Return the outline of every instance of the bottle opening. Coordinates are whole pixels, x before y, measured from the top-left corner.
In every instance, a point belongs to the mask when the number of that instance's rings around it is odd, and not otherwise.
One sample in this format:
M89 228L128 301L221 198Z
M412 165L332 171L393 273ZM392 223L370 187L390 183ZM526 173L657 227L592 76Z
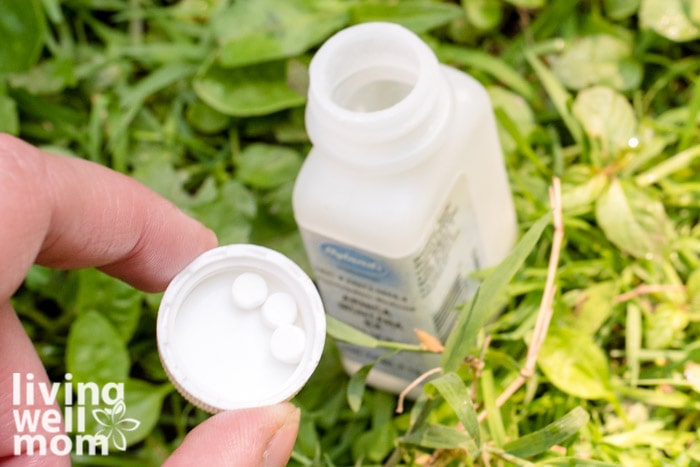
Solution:
M339 32L324 43L311 62L309 96L306 108L306 129L315 147L323 148L351 165L395 170L415 164L421 155L428 154L427 147L440 141L439 134L447 127L443 124L450 112L449 91L434 53L416 34L397 24L377 22L356 25Z
M412 33L396 25L380 23L366 23L342 31L325 43L312 61L310 72L312 95L309 100L317 100L333 117L355 119L352 114L378 113L405 103L421 100L429 93L428 85L430 68L437 63L431 51Z
M381 68L363 70L355 73L346 78L338 84L332 93L331 98L336 105L353 112L374 112L384 110L394 106L408 96L415 86L415 78L393 68L383 67Z

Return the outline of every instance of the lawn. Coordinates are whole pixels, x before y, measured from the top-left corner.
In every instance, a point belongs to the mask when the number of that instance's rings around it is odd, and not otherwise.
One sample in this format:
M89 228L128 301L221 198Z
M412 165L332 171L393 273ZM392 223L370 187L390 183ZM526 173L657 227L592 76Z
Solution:
M627 465L700 465L700 87L700 0L275 0L2 0L0 14L0 129L52 151L88 159L135 177L217 232L220 243L256 243L281 251L310 272L291 209L291 188L310 145L303 124L309 60L326 38L346 26L375 19L399 23L421 35L442 62L469 73L487 88L494 107L522 238L503 264L477 274L483 281L477 298L458 308L458 324L441 351L442 370L415 403L365 386L368 366L350 378L342 371L334 341L340 339L393 350L395 343L380 342L333 322L320 368L294 401L302 410L301 428L290 465ZM74 455L75 465L157 466L207 414L187 403L170 384L160 362L155 341L155 319L161 295L140 292L95 270L59 271L35 266L12 301L54 382L71 373L75 381L124 381L128 415L141 423L126 434L127 449L107 457Z

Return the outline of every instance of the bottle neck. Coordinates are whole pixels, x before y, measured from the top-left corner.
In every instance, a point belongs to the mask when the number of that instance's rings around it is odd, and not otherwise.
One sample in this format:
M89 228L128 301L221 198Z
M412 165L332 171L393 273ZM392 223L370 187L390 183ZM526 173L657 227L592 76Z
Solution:
M306 115L306 127L312 143L324 153L346 164L365 169L393 171L415 166L439 144L445 131L451 110L450 88L437 60L430 48L416 35L403 27L389 23L365 23L341 31L326 42L315 56L310 65L310 84Z

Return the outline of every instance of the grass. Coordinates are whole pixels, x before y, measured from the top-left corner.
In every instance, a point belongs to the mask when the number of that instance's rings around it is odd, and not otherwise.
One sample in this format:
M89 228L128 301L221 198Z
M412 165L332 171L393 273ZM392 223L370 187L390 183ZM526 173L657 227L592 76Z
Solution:
M558 0L370 1L258 0L254 2L122 0L5 0L0 7L0 36L10 38L0 52L0 128L41 146L92 160L139 179L215 230L222 243L251 242L271 246L308 268L290 207L291 186L309 146L302 121L308 61L326 37L348 24L377 19L398 22L421 34L442 61L472 74L491 94L525 244L504 265L484 275L481 298L463 309L486 313L491 305L503 307L499 318L484 326L455 329L474 340L454 339L443 352L444 372L426 387L425 396L396 414L398 397L365 387L363 372L349 378L341 369L336 348L330 343L316 375L294 401L302 408L302 425L290 465L700 465L700 257L700 181L700 87L695 83L700 65L700 9L694 0ZM159 296L140 293L95 271L56 271L35 267L13 301L52 378L60 381L69 370L76 378L93 379L98 367L126 382L127 405L142 425L127 436L128 451L103 458L75 456L76 465L156 466L206 414L192 407L172 389L158 360L154 329ZM550 227L550 187L559 183L560 229ZM334 327L334 338L364 339L346 329ZM99 361L78 358L102 348L111 346Z

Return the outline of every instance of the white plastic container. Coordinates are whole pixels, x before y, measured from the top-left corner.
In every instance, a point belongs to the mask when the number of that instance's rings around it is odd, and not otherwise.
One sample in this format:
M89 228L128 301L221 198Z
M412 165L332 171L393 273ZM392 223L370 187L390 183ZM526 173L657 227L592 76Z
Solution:
M303 386L312 374L320 360L325 340L325 315L320 296L311 279L292 261L278 252L256 245L238 244L219 247L205 252L186 267L171 281L160 304L157 323L158 348L165 370L178 391L192 403L209 412L272 405L292 398Z
M467 277L471 271L496 264L506 256L517 235L516 219L490 101L483 87L468 75L439 63L430 48L409 30L391 23L365 23L343 30L328 40L311 61L306 123L313 146L296 181L293 197L294 211L327 313L380 339L417 343L415 328L445 339L454 320L456 306L468 300L477 285ZM439 365L438 355L405 353L381 361L370 373L368 383L396 393L428 369ZM340 344L344 364L349 373L378 358L384 351Z

